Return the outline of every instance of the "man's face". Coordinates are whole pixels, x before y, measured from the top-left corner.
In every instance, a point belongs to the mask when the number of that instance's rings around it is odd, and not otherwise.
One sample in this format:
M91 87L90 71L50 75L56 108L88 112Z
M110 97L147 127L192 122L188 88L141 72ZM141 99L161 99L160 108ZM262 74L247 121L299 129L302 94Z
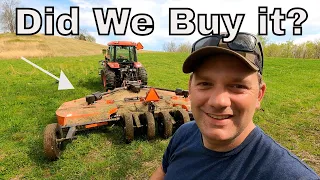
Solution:
M247 128L254 128L253 117L255 110L260 107L260 103L264 94L265 88L264 83L261 89L259 85L257 73L248 68L242 61L233 56L222 54L213 57L209 57L194 73L189 83L189 88L192 112L196 122L203 136L204 140L212 142L228 142L236 140Z

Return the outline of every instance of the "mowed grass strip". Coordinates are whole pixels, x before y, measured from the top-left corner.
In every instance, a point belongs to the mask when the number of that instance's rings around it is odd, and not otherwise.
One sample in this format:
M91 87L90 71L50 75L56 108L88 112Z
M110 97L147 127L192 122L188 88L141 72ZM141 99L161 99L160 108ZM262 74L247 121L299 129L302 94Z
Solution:
M98 73L99 65L98 61L102 59L101 55L95 56L42 58L28 58L33 62L59 77L60 69L64 72L74 86L75 90L57 91L58 83L52 78L21 60L1 60L0 85L1 92L0 101L0 179L24 178L30 179L147 179L161 162L162 155L169 141L159 138L152 142L148 142L143 138L138 138L130 144L124 144L122 129L116 126L80 133L77 140L67 144L60 160L52 162L46 160L43 153L43 131L46 125L55 122L55 110L64 102L83 97L94 92L102 90ZM295 153L309 165L315 169L318 174L320 173L320 83L319 76L320 60L273 59L265 60L264 79L267 84L267 90L265 98L262 104L262 110L258 111L255 117L256 124L263 128L267 133L285 147ZM188 89L188 75L182 73L182 61L187 57L187 53L140 53L139 58L148 71L149 85L159 87L172 89L179 88Z

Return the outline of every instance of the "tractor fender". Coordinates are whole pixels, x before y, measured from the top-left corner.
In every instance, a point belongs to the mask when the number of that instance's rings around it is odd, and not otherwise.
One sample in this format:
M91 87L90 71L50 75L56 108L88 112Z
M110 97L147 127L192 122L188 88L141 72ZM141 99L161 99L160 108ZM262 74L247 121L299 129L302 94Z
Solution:
M134 67L137 68L143 67L141 63L139 62L134 62Z
M107 64L111 69L116 68L120 68L120 67L119 63L115 62L108 62Z

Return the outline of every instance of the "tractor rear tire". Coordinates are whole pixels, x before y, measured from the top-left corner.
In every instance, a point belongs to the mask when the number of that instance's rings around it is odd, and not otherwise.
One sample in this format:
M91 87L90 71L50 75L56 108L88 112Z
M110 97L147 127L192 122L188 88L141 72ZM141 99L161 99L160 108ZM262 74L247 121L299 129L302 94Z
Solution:
M160 125L159 129L161 129L160 134L161 135L166 139L170 137L171 135L172 137L172 126L173 126L172 122L173 118L170 114L169 111L161 111L163 112L159 112L159 120L160 122L159 127Z
M50 160L56 160L60 158L61 152L61 143L57 142L57 139L61 139L63 134L62 131L61 127L57 123L53 123L46 126L44 133L44 152L46 157Z
M150 112L145 112L144 115L146 119L147 129L147 136L148 140L153 140L155 137L155 120L153 114Z
M131 113L125 113L123 114L124 124L124 131L125 139L126 143L131 143L133 141L134 137L134 130L133 121L133 117Z
M106 78L106 90L110 90L108 89L113 90L115 87L115 72L114 72L110 70L106 70L105 74Z
M138 76L141 81L142 85L147 85L148 81L148 78L146 69L144 67L140 67L138 71Z

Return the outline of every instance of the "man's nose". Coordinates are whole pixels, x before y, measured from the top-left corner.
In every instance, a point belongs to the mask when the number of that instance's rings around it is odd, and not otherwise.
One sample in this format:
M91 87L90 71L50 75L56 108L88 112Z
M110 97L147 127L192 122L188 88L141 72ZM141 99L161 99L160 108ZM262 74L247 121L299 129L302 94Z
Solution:
M222 87L214 87L212 91L208 100L208 104L216 109L222 109L231 106L231 103L230 96L229 92Z

